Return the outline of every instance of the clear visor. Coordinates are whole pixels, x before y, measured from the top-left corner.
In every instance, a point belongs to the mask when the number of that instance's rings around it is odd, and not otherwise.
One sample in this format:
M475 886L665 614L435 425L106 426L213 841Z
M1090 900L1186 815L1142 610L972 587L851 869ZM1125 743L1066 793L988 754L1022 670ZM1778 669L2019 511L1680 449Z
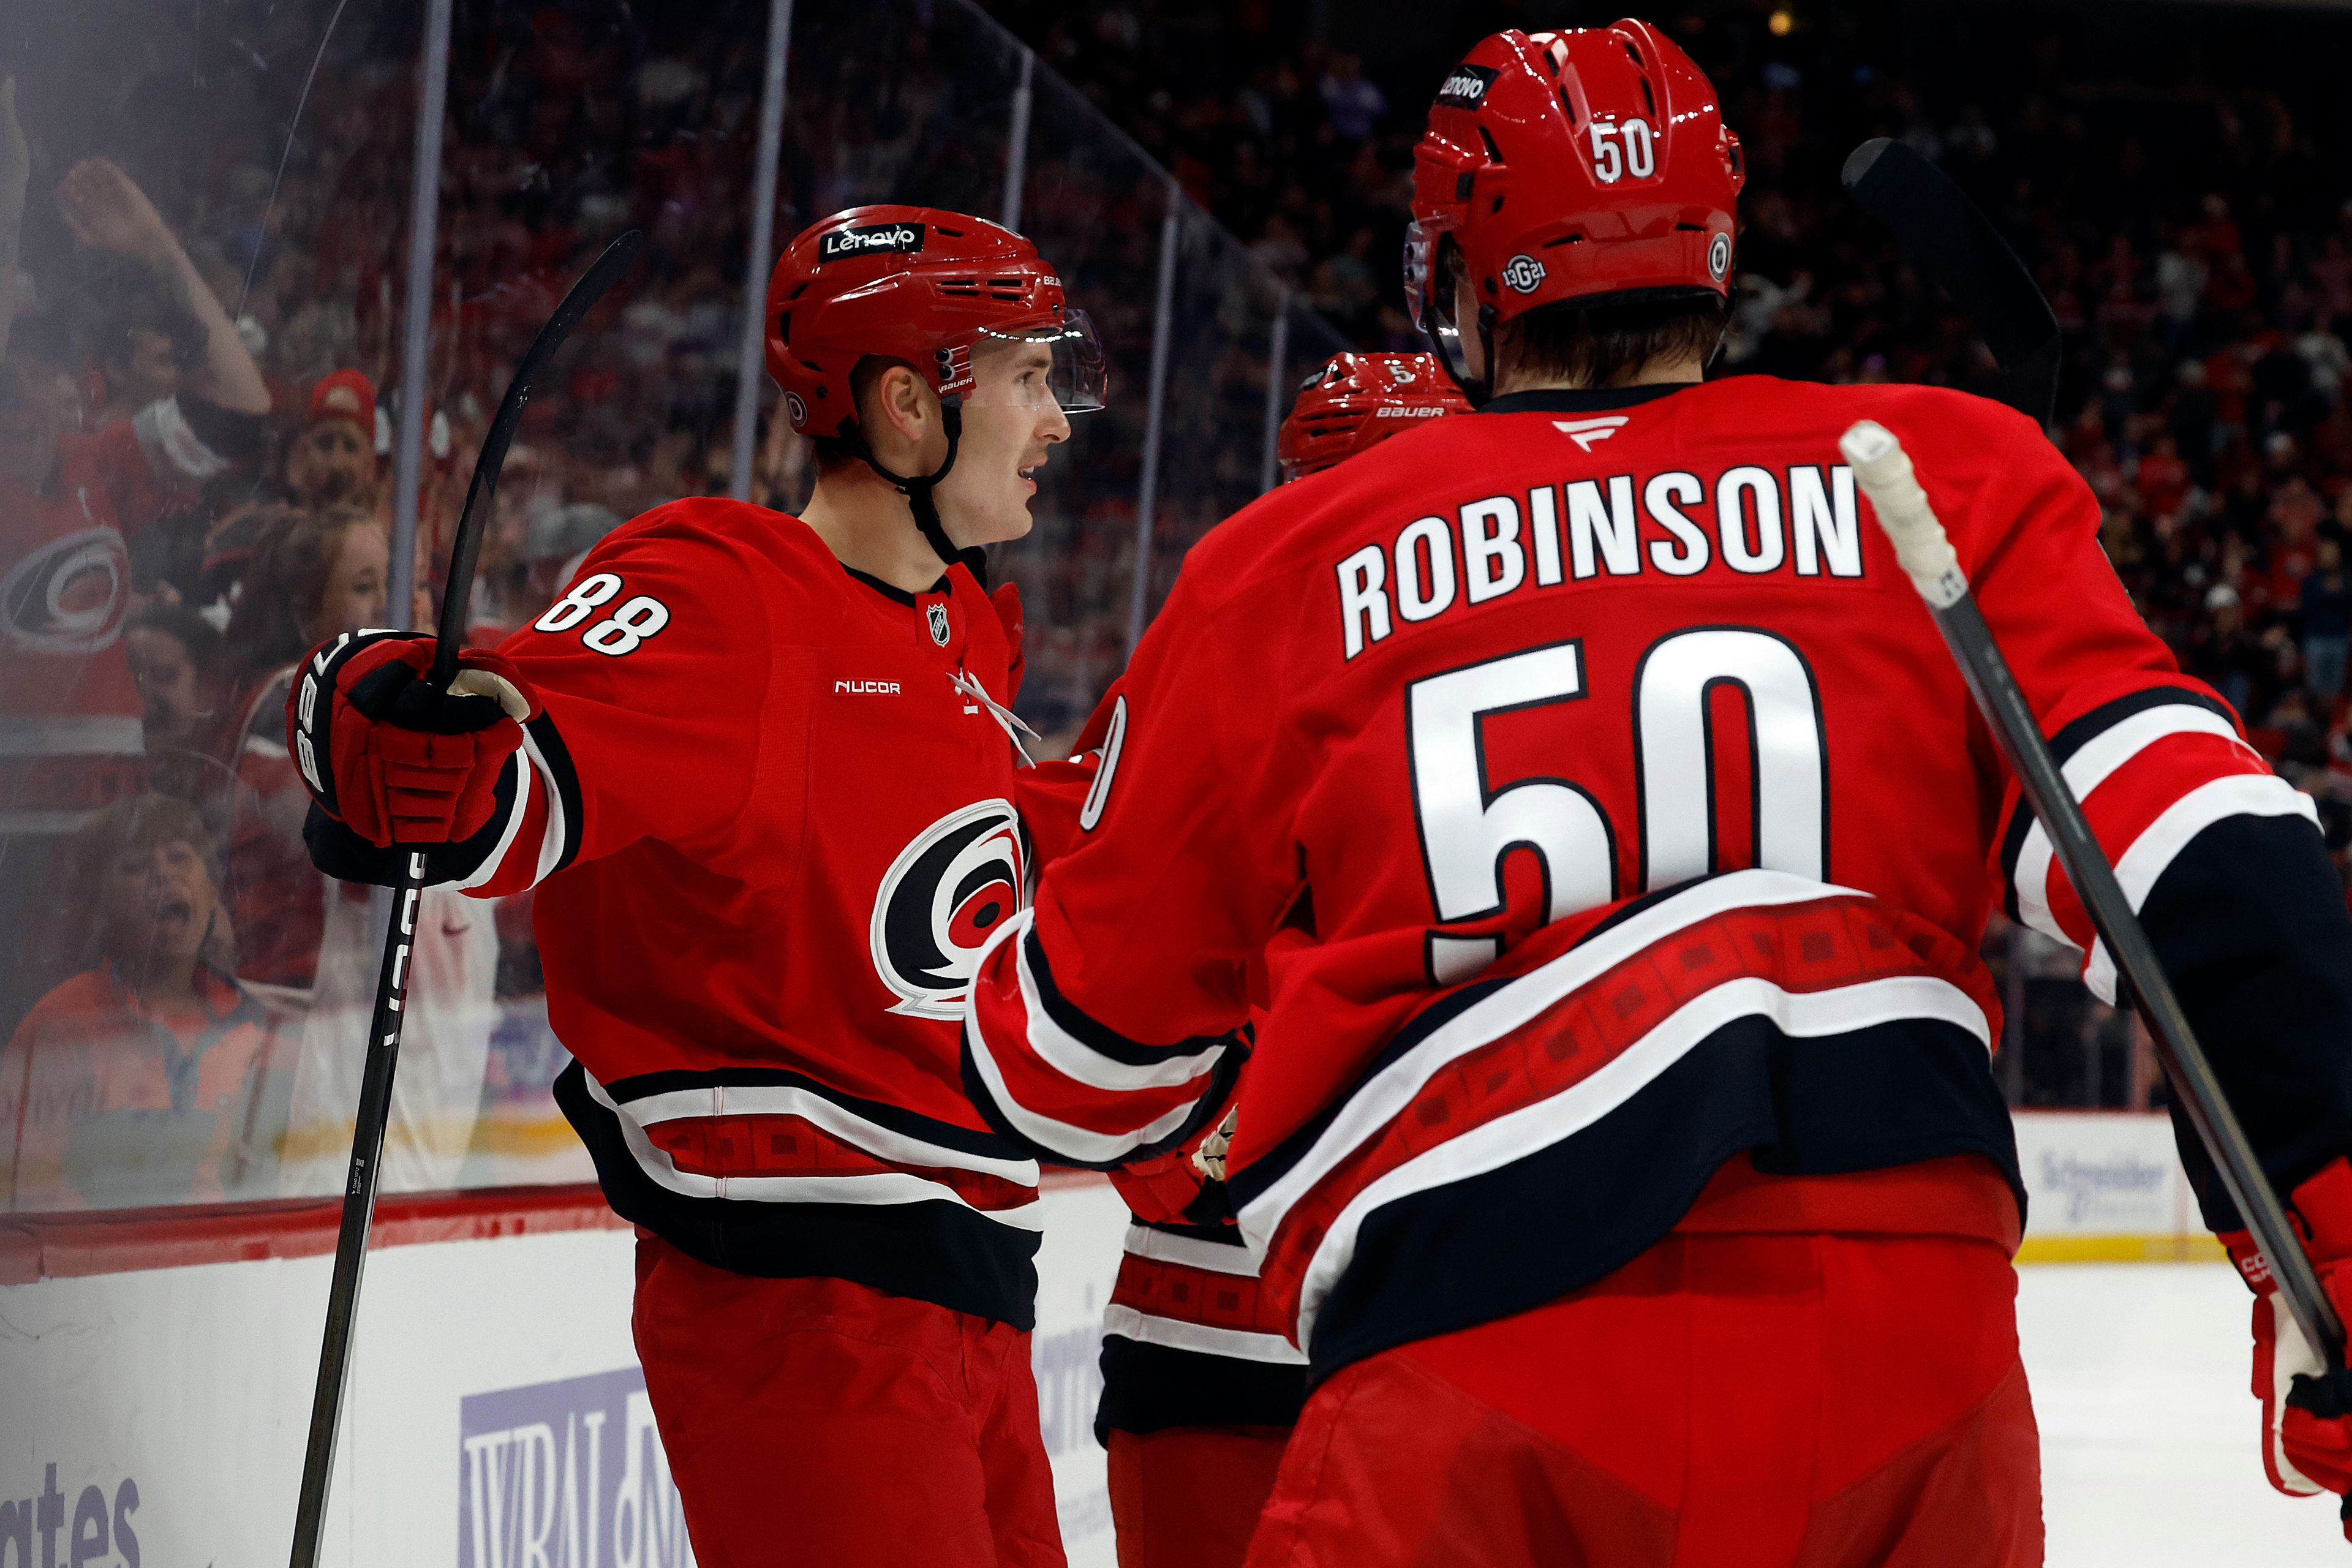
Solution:
M962 396L966 405L1003 405L1041 409L1052 404L1067 416L1098 410L1107 403L1108 377L1106 358L1091 321L1083 310L1069 309L1057 321L982 329L975 337L971 353L971 387Z
M1459 322L1454 319L1453 291L1437 265L1437 241L1440 237L1415 221L1408 226L1404 247L1403 275L1408 319L1431 340L1437 353L1457 381L1467 378L1468 363L1464 351Z

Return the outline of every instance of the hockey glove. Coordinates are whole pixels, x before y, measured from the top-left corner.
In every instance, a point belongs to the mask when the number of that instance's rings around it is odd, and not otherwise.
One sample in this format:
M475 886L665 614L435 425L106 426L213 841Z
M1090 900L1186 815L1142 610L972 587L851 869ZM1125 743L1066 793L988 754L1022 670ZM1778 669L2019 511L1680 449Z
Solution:
M372 845L449 843L467 839L489 820L499 777L523 739L520 722L539 711L517 668L497 654L471 650L463 655L460 673L446 693L419 678L431 667L435 642L430 637L379 631L348 636L320 646L305 659L288 701L289 745L307 786L321 810Z
M2352 1373L2325 1374L2319 1355L2305 1338L2280 1299L2274 1282L2246 1230L2225 1233L2220 1237L2255 1295L2252 1316L2253 1358L2252 1392L2263 1404L2264 1467L2273 1487L2289 1495L2352 1492ZM2326 1294L2339 1314L2352 1321L2352 1167L2341 1156L2294 1189L2289 1209Z

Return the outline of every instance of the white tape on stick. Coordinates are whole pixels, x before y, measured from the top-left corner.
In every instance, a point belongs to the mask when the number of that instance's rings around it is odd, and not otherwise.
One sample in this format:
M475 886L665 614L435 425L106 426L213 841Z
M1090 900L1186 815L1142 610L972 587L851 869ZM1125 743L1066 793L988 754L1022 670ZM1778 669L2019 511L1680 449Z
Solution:
M1840 439L1840 447L1864 494L1869 498L1902 565L1922 596L1937 609L1948 607L1968 594L1968 584L1947 534L1916 479L1912 464L1894 434L1874 421L1864 420L1853 425Z

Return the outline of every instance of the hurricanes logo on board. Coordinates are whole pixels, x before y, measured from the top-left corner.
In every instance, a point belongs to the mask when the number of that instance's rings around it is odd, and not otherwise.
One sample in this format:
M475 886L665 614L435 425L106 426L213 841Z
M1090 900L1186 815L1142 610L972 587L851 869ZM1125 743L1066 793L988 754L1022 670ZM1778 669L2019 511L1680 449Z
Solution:
M870 947L878 977L900 1000L889 1009L892 1013L942 1019L959 1019L982 948L999 926L1025 905L1026 858L1017 816L1008 801L994 798L961 808L922 830L898 855L877 889L870 929Z

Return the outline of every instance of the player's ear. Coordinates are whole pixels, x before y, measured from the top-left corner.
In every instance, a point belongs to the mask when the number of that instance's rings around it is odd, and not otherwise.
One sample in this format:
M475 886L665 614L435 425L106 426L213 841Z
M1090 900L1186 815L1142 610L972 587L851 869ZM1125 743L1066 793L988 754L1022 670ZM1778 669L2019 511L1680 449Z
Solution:
M915 369L902 363L892 363L879 373L870 394L871 405L863 417L866 430L885 465L902 472L920 470L916 458L930 442L940 423L939 398Z

